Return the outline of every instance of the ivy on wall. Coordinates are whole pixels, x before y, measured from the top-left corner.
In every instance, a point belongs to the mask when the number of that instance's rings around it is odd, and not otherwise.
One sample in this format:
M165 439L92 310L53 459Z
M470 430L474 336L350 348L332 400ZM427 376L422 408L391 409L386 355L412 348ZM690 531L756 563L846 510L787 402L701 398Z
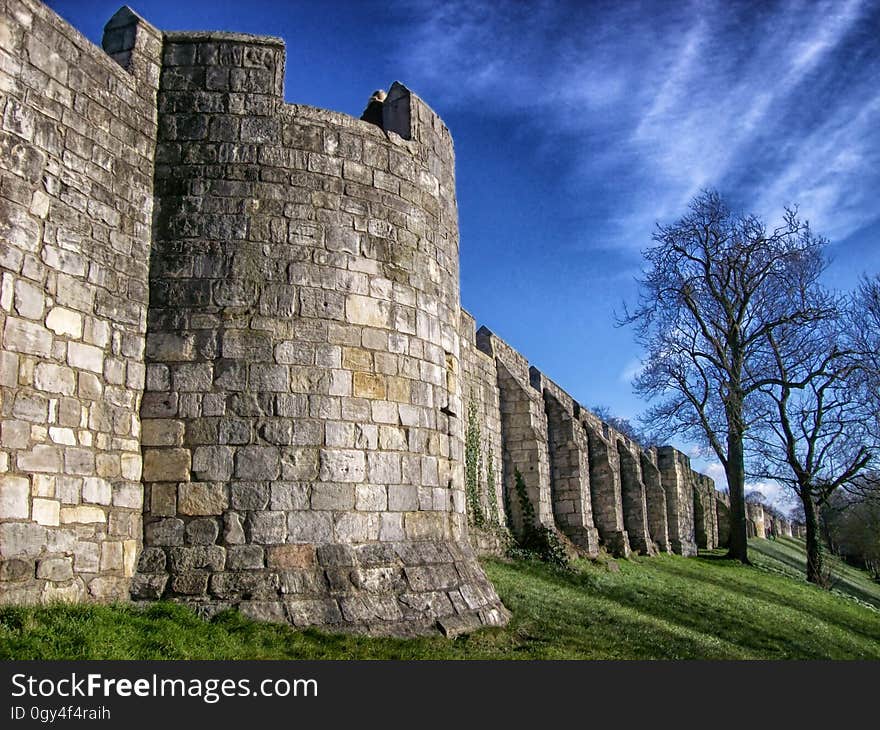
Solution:
M536 557L542 561L564 568L569 567L569 561L565 549L556 532L538 522L533 506L529 498L525 481L519 470L515 468L514 479L514 489L519 503L522 520L522 529L516 539L516 546L509 551L512 557Z
M477 407L472 395L467 407L467 425L465 441L465 469L466 501L469 520L475 526L482 527L486 521L483 511L480 498L480 474L482 470L482 459L480 443L481 439L481 432Z

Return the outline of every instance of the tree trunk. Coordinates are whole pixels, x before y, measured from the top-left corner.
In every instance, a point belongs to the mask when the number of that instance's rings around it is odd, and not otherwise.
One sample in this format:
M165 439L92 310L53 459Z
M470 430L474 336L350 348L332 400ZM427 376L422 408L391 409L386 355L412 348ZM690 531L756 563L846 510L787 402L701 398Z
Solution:
M744 492L744 485L745 477L743 443L742 434L735 429L730 429L728 435L727 451L728 455L726 473L730 497L730 531L727 557L749 564L748 553L746 515Z
M802 493L802 501L805 512L806 534L807 566L807 581L824 587L823 562L822 549L819 528L819 508L816 504L809 489L803 488Z

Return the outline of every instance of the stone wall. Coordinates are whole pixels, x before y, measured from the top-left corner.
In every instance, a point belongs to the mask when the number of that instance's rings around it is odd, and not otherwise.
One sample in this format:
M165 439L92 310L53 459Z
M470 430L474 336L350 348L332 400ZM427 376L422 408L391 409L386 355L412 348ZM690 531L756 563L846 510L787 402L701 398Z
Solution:
M143 360L156 121L156 91L161 34L125 9L108 24L106 55L42 4L28 0L5 0L0 18L0 117L0 265L3 269L0 296L0 602L126 598L141 539L142 488L139 410L144 382Z
M695 508L700 545L713 547L722 524L712 481L691 471L687 457L669 447L646 450L593 415L511 347L460 309L458 231L452 139L442 119L399 82L389 88L381 125L283 101L285 46L278 38L224 33L160 32L124 7L107 23L103 52L34 0L0 0L0 111L3 151L0 184L0 601L166 599L190 604L206 616L232 605L259 619L373 632L448 634L506 622L506 613L471 549L495 551L525 526L514 474L521 473L534 520L586 555L695 551Z
M713 549L719 545L717 510L715 503L716 493L713 480L707 476L694 472L692 476L694 487L694 509L695 539L699 548L706 549Z
M550 489L555 523L566 536L589 557L597 556L599 548L599 534L593 519L589 469L589 451L587 435L580 418L582 408L567 393L532 366L530 370L530 378L533 385L543 395L547 417L548 437L548 452L550 463Z
M692 470L687 456L671 447L645 449L595 416L485 326L474 332L474 320L463 312L461 335L463 358L463 380L477 396L478 410L489 435L486 448L500 450L503 469L497 488L506 510L501 523L517 535L522 529L514 476L517 470L523 475L530 503L540 525L557 531L586 555L593 556L603 547L614 555L627 556L632 549L649 556L662 551L694 556L697 550L694 506L698 505L702 548L718 547L720 521L716 509L716 495L713 480ZM479 352L473 354L472 340Z
M554 525L553 507L550 486L550 468L548 446L547 418L541 394L531 386L528 361L484 326L476 332L476 345L483 353L495 359L503 450L503 466L502 477L511 526L518 532L523 529L523 514L514 488L516 472L521 475L538 525L549 527Z
M668 531L671 548L675 553L683 555L695 555L697 551L694 522L694 493L693 472L690 467L690 459L685 455L671 447L666 446L657 449L657 462L662 484L666 494Z
M476 347L475 321L470 314L462 309L460 327L461 334L462 390L466 422L465 429L473 428L478 436L479 456L475 472L477 491L476 497L484 520L491 527L506 525L504 500L501 485L503 479L500 399L497 370L494 359ZM489 537L491 546L496 542Z

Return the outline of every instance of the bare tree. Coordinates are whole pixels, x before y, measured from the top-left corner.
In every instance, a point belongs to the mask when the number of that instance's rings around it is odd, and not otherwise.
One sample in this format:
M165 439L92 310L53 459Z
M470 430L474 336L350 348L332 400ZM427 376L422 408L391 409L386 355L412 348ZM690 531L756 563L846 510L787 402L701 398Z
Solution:
M591 412L604 422L641 446L646 448L652 443L649 435L639 430L629 419L613 415L607 406L599 405L595 405L590 408Z
M821 510L838 488L857 488L859 476L871 465L875 452L869 427L874 415L859 395L858 383L864 365L846 330L843 304L816 287L808 296L828 314L808 327L796 324L785 325L766 333L766 351L771 377L766 378L760 390L768 410L749 436L759 458L755 460L757 476L775 480L791 488L801 500L805 514L808 582L825 584L821 531Z
M806 223L799 221L795 210L786 209L781 226L770 229L754 215L734 215L716 191L706 191L693 200L688 213L673 225L659 226L653 237L655 245L644 252L649 267L640 282L639 304L634 311L627 310L620 323L634 325L637 340L646 350L646 366L634 382L636 392L655 402L642 419L653 427L662 424L667 433L701 441L714 452L724 467L731 499L729 556L748 563L746 520L744 498L745 468L744 438L752 422L751 402L766 381L766 336L785 324L806 324L824 316L803 293L809 291L822 271L824 239L814 236Z
M858 378L859 395L873 411L875 417L872 427L875 437L880 438L880 382L880 274L870 278L863 278L857 291L850 312L849 330L853 336L853 345L858 351L862 366Z

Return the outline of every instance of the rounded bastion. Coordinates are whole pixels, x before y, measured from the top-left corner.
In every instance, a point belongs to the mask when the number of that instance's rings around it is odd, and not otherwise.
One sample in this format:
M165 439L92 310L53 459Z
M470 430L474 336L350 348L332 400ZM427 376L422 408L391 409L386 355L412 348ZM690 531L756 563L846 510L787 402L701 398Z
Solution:
M383 106L383 128L342 114L283 102L284 46L280 39L217 33L165 33L160 81L145 387L141 411L145 493L144 546L131 591L136 599L172 598L211 613L232 605L257 618L371 631L416 632L438 627L448 632L505 622L505 611L468 545L463 481L463 418L459 377L459 309L458 232L452 138L437 114L404 86L394 83Z

